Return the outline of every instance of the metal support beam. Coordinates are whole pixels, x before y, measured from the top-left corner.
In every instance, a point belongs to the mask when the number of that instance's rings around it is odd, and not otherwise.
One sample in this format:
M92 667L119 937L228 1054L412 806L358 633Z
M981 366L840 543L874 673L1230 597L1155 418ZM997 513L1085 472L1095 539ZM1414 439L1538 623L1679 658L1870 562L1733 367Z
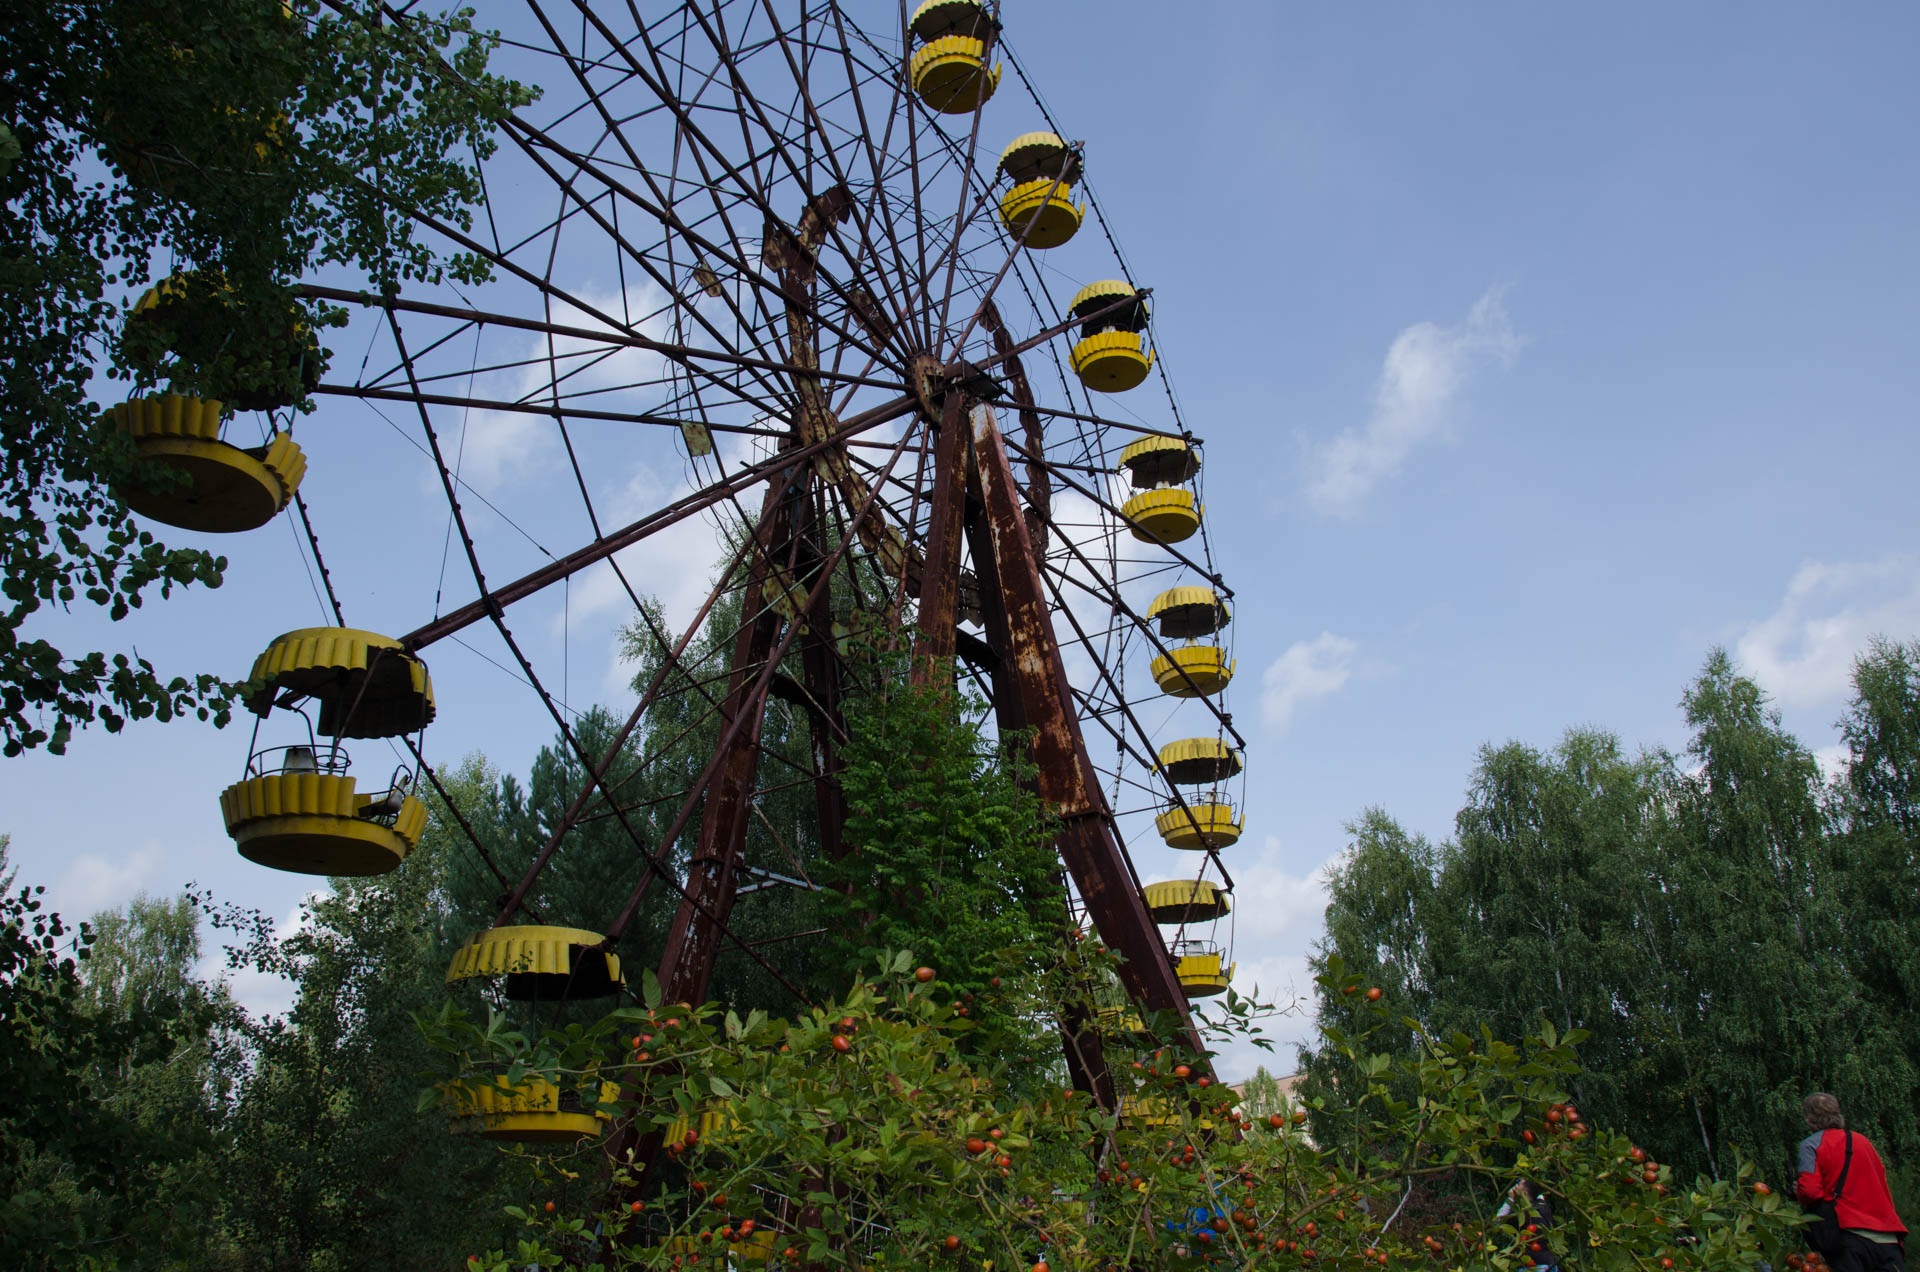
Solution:
M1170 1013L1183 1024L1184 1039L1196 1052L1201 1049L1185 996L1124 851L1078 723L1014 475L990 408L975 413L973 448L986 537L998 582L1009 647L1001 659L1019 696L1038 769L1040 793L1061 819L1057 850L1100 937L1124 958L1119 972L1130 996L1150 1013Z
M968 463L967 396L955 388L945 392L935 452L935 469L929 497L929 521L919 598L918 631L912 677L914 684L930 683L937 669L953 657L959 598L962 535L964 527Z

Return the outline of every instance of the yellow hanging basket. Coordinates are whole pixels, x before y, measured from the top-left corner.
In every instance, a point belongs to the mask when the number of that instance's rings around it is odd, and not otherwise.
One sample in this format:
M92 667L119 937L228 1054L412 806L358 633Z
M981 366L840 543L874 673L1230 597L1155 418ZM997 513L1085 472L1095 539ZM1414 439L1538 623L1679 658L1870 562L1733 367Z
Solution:
M477 934L455 952L445 977L448 984L467 979L504 979L506 996L513 1000L556 1000L598 997L616 993L622 984L618 954L596 948L606 939L592 931L554 926L516 925L491 928Z
M1190 803L1184 808L1176 804L1156 817L1155 828L1170 848L1188 850L1200 850L1232 846L1241 836L1244 824L1231 805L1222 802Z
M946 114L968 114L993 96L1001 75L1001 68L996 64L990 72L986 69L982 39L961 35L950 35L929 41L913 55L909 65L910 78L916 94L929 109Z
M132 439L140 458L173 474L175 480L147 487L135 481L115 490L132 511L164 524L200 532L233 533L255 529L267 523L287 505L305 474L305 455L287 432L277 432L259 448L241 448L222 440L223 402L166 394L136 398L108 409L107 420L113 430Z
M447 1089L453 1113L464 1124L459 1127L491 1140L531 1143L569 1143L599 1135L610 1116L606 1112L586 1112L577 1092L560 1090L555 1084L541 1077L530 1077L515 1085L509 1085L502 1074L492 1078L451 1082ZM618 1097L616 1084L601 1083L600 1100L609 1102Z
M1176 976L1189 999L1216 996L1225 992L1235 970L1233 965L1223 965L1223 956L1217 952L1184 954L1176 959Z
M1145 380L1154 360L1154 354L1146 348L1139 332L1117 330L1103 332L1083 338L1074 347L1069 358L1074 372L1084 385L1098 392L1117 393L1133 389Z
M289 872L331 876L366 876L386 873L396 868L417 845L426 821L425 805L408 794L391 817L373 815L373 808L387 796L357 794L352 776L304 772L271 774L244 779L221 792L220 803L226 827L242 856L259 864Z
M761 1229L723 1243L716 1233L704 1238L691 1235L672 1237L666 1243L666 1251L677 1259L693 1262L703 1259L717 1259L723 1250L734 1263L761 1264L771 1260L779 1241L779 1234L771 1229Z
M1222 691L1232 679L1236 664L1228 660L1224 650L1216 646L1195 644L1175 648L1155 658L1151 663L1150 672L1157 686L1169 696L1184 698L1211 696Z
M1167 544L1181 542L1199 531L1200 511L1191 492L1180 488L1145 491L1130 498L1122 505L1121 512L1135 540Z

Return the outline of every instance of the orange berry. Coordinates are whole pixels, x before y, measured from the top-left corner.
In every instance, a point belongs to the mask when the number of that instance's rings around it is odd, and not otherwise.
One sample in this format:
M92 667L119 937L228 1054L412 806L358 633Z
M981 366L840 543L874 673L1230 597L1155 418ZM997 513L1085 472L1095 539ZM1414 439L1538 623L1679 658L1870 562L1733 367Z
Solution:
M552 1201L547 1201L544 1206L545 1211L548 1213L553 1213L556 1208L556 1204Z
M916 980L921 983L926 983L932 981L935 977L935 971L930 967L923 967L917 969L915 973Z

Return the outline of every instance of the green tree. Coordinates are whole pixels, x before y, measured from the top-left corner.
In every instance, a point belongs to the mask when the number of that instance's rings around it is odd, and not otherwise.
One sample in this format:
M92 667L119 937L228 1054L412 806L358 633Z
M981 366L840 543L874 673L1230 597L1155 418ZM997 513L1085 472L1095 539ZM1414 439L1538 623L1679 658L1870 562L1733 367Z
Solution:
M204 1077L206 1052L196 1046L211 1026L203 996L180 980L179 945L136 923L120 923L102 978L90 975L95 933L87 923L74 928L43 908L43 889L32 886L0 898L0 1081L8 1095L0 1107L0 1264L24 1268L171 1266L189 1261L199 1244L213 1182L208 1166L212 1117ZM145 993L106 993L104 986L123 970ZM176 917L177 907L155 906Z
M0 297L8 316L0 338L0 750L63 749L74 727L191 712L225 721L229 690L212 675L164 677L136 654L69 653L48 635L48 611L85 602L120 620L155 591L220 584L225 559L198 549L170 549L132 519L114 489L161 479L138 466L127 442L98 427L96 374L231 401L253 398L303 405L325 354L315 334L345 315L300 304L293 285L324 266L348 266L385 291L407 280L478 279L485 271L471 257L440 258L415 231L414 213L465 226L480 190L475 162L493 147L492 127L529 93L485 71L492 40L473 31L469 12L393 19L365 0L324 7L310 0L52 0L12 12L0 61ZM185 274L180 289L121 337L127 294L143 288L163 262Z
M453 1135L441 1111L419 1109L419 1076L434 1064L414 1020L443 1006L448 920L444 890L446 859L468 849L449 835L451 827L435 818L403 869L377 878L335 881L333 892L306 902L294 933L279 939L263 917L222 910L220 922L246 939L230 956L237 965L287 979L296 988L293 1006L285 1016L245 1022L246 1048L226 1115L219 1202L203 1267L245 1270L445 1267L459 1263L469 1243L496 1229L500 1206L524 1193L526 1171L471 1137ZM453 777L458 798L460 777L486 771L479 761Z
M1349 853L1334 874L1319 968L1335 960L1381 990L1398 1016L1440 1034L1484 1025L1509 1040L1539 1029L1541 1021L1584 1033L1578 1106L1688 1171L1727 1172L1736 1158L1778 1162L1798 1136L1798 1100L1809 1089L1837 1089L1858 1123L1900 1155L1908 1151L1919 1089L1911 1057L1914 1042L1896 969L1913 947L1900 909L1913 884L1901 815L1914 718L1912 651L1881 645L1858 668L1856 701L1843 725L1860 779L1829 793L1808 750L1784 730L1760 689L1716 650L1682 700L1692 738L1684 758L1657 751L1630 757L1610 734L1577 729L1549 754L1515 743L1483 750L1451 840L1432 850L1376 810L1354 825ZM1309 1091L1338 1103L1338 1055L1305 1055ZM1318 1017L1329 1032L1346 1028L1357 1004L1321 998Z

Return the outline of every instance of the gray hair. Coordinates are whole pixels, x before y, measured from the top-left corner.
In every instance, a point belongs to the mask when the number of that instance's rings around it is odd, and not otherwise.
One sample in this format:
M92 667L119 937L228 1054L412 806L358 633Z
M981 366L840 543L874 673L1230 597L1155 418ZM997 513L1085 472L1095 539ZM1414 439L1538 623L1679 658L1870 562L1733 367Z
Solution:
M1805 1097L1803 1101L1803 1114L1807 1127L1812 1131L1822 1131L1826 1129L1845 1129L1846 1120L1835 1097L1829 1093L1817 1092Z

